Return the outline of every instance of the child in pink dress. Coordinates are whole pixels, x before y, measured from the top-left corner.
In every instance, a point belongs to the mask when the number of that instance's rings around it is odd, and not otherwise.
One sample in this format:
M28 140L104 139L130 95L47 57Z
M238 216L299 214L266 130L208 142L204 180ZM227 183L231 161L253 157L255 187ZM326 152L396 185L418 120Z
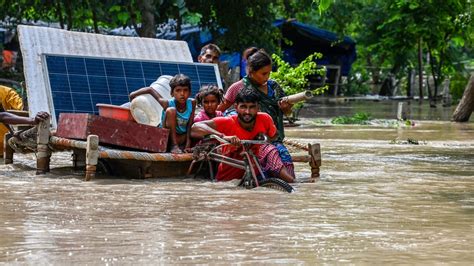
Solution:
M202 107L202 110L198 113L196 115L194 119L194 123L209 120L213 118L223 116L222 112L217 110L218 105L222 102L223 97L223 93L221 89L214 85L209 85L201 88L197 95L196 94L196 99L198 107Z

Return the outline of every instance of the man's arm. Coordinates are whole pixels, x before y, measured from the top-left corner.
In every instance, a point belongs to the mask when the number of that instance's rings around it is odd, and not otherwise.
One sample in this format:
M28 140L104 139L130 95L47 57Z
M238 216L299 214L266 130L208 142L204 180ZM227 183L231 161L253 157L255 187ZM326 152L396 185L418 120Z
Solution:
M201 139L205 137L206 135L213 134L224 139L225 140L236 146L240 145L240 139L236 136L227 136L220 132L216 130L216 125L214 121L212 120L208 120L200 122L194 124L191 129L191 137L194 138Z
M205 137L206 135L213 134L222 137L225 135L216 130L216 125L214 121L212 120L205 120L207 121L198 122L193 124L191 128L191 136L192 138L201 139Z
M0 122L7 124L24 124L35 125L42 121L47 120L45 119L49 118L49 114L46 112L38 112L34 118L18 116L7 112L0 112Z
M168 106L168 100L164 99L156 90L151 87L145 87L131 93L130 94L130 101L131 101L138 96L145 94L149 94L153 96L163 108L164 109L166 109Z

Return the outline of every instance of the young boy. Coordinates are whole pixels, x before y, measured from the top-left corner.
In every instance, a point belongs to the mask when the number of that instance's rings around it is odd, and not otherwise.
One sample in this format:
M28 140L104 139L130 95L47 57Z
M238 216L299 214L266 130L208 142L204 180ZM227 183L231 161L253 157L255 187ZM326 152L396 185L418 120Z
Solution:
M193 122L196 104L195 100L189 97L191 93L191 83L190 78L182 74L176 74L170 81L171 93L172 99L168 100L164 99L157 91L150 87L145 87L130 94L131 100L140 95L150 93L159 103L163 108L162 117L160 127L166 128L170 129L170 135L169 140L171 153L184 153L180 146L184 146L184 152L191 152L191 148L190 129Z

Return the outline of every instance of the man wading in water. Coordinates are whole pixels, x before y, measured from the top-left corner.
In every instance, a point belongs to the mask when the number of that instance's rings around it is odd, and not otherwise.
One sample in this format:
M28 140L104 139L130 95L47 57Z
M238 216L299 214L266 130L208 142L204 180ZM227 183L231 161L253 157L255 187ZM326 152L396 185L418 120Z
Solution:
M214 134L226 140L235 145L235 147L225 147L230 150L224 151L228 156L238 160L242 160L240 140L250 140L255 139L258 135L263 134L267 135L271 139L278 137L277 130L272 119L268 114L258 112L260 96L255 90L244 88L237 96L235 102L235 108L238 114L228 117L217 117L213 119L196 123L191 127L191 137L201 139L207 135ZM264 171L265 177L277 177L287 182L294 182L295 178L286 167L283 163L275 146L267 143L262 145L253 145L252 149ZM218 168L216 179L219 181L225 181L235 179L241 179L244 174L244 170L235 168L231 166L221 163Z

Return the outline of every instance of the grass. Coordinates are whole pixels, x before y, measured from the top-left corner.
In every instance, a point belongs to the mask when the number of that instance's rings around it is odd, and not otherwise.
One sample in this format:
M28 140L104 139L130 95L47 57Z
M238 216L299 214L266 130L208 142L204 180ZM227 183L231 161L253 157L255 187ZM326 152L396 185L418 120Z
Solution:
M363 112L359 112L351 116L339 116L332 119L331 122L333 124L358 124L363 125L368 124L368 123L371 119L371 115L368 113Z

